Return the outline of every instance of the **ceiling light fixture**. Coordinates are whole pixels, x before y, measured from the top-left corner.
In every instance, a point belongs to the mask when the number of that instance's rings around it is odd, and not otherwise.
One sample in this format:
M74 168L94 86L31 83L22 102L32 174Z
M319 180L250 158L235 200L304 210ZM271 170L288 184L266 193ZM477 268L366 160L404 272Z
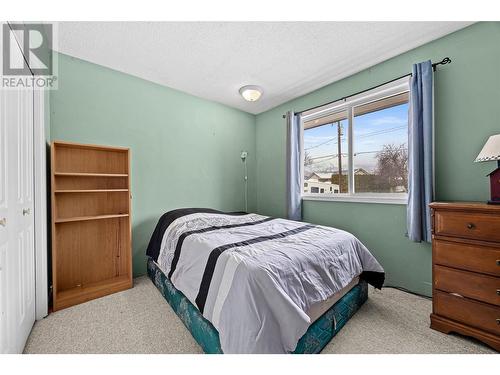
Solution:
M263 92L261 87L254 85L248 85L241 87L239 90L240 95L246 100L251 102L256 101L261 97Z

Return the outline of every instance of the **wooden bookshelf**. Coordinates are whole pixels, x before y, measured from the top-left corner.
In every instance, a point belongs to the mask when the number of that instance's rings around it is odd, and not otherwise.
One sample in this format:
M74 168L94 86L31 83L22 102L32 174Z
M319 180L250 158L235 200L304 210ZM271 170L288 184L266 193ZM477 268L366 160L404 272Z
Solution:
M112 147L53 141L51 149L52 235L52 263L53 307L54 311L132 287L130 187L130 154L128 148Z

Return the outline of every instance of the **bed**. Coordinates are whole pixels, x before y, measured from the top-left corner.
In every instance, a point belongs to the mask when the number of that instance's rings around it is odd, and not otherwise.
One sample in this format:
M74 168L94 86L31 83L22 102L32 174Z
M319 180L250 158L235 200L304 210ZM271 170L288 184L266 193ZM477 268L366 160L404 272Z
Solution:
M226 213L210 209L189 208L169 211L161 217L153 233L147 250L148 262L148 275L206 353L318 353L345 324L367 299L368 283L381 289L385 275L382 267L364 245L350 233L329 227L247 213Z

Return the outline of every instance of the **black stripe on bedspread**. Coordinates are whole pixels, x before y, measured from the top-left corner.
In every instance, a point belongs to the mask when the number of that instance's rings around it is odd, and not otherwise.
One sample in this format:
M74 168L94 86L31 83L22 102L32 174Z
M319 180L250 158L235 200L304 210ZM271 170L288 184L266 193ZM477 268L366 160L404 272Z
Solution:
M196 213L209 213L229 215L246 215L246 212L239 212L227 213L207 208L182 208L180 209L172 210L162 215L158 222L152 235L146 251L146 255L150 257L155 261L157 261L159 256L162 239L165 232L168 227L172 222L180 217Z
M269 217L263 220L255 221L251 221L242 223L225 225L223 226L213 226L191 231L183 233L180 235L175 249L174 256L172 261L170 270L168 276L169 280L171 278L175 270L180 257L181 252L183 243L186 237L190 235L204 233L224 229L229 229L242 227L255 225L267 222L276 218Z
M314 225L305 225L295 229L267 236L261 236L243 241L220 246L211 251L204 272L197 297L195 301L197 306L201 313L203 313L206 300L213 275L219 256L225 251L231 248L246 246L266 241L280 238L284 238L291 235L300 233L315 227Z

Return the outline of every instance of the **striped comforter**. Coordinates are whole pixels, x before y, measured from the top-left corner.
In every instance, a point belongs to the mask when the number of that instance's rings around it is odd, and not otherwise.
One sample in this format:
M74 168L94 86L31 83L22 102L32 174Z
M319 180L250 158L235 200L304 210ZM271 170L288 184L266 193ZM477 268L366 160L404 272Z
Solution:
M310 324L310 318L306 313L313 304L326 300L349 284L353 278L359 276L378 288L382 286L384 279L384 270L362 243L350 233L332 228L254 214L234 213L230 214L208 209L181 209L168 212L160 218L146 252L169 278L174 286L183 293L218 330L222 349L226 353L284 353L293 351Z

